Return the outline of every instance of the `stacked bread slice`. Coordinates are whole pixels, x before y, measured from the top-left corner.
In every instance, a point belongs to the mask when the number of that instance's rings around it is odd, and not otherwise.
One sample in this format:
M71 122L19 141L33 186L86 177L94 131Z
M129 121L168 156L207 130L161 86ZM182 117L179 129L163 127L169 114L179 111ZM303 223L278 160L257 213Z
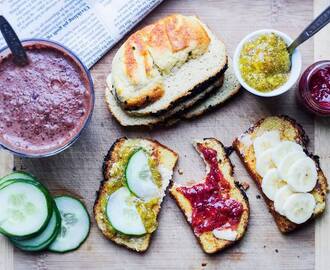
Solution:
M124 126L153 126L159 124L168 124L175 123L178 119L195 117L220 104L238 92L240 86L233 73L226 51L225 45L196 17L175 14L164 18L151 25L147 26L130 36L117 52L112 62L112 73L107 77L106 100L110 111L120 124Z

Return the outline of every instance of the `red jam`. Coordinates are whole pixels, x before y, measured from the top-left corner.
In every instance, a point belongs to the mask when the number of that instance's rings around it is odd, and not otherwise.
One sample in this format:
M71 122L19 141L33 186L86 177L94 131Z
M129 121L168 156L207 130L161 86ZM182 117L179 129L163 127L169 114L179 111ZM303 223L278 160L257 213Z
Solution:
M330 116L330 61L321 61L315 63L306 69L302 76L300 80L299 87L299 98L302 103L312 112L319 115L324 116Z
M205 181L190 187L181 187L177 189L190 201L193 209L192 214L192 221L191 221L195 234L199 235L205 232L209 232L221 228L229 228L235 230L241 218L243 211L243 205L239 202L231 198L229 194L230 188L230 184L224 177L218 165L217 154L216 150L199 145L197 147L210 167L210 171L206 177Z
M326 67L324 67L318 70L313 74L312 75L310 79L309 87L311 90L311 96L314 101L320 104L321 107L330 108L330 66Z
M92 109L91 88L86 73L76 61L58 48L38 43L25 46L29 60L29 64L22 67L16 65L13 61L13 57L8 51L6 56L2 53L0 63L0 140L3 145L17 152L30 154L45 153L61 147L74 138L82 128Z

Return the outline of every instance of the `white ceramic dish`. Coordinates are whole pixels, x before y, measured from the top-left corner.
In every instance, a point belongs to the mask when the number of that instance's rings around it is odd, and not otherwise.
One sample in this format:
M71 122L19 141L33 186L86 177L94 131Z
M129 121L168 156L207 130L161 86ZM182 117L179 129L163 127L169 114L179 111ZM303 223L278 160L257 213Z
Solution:
M301 72L302 64L302 58L301 54L298 49L295 49L291 59L292 64L290 73L289 78L287 82L281 86L271 91L267 92L261 92L248 85L244 80L241 75L239 64L239 60L241 51L243 46L246 42L254 39L263 34L274 33L279 36L283 38L287 45L290 45L293 40L287 35L279 31L272 29L263 29L251 33L241 40L236 49L234 54L233 65L235 74L238 79L240 83L246 90L255 95L265 97L271 97L280 95L286 92L296 83L299 78Z

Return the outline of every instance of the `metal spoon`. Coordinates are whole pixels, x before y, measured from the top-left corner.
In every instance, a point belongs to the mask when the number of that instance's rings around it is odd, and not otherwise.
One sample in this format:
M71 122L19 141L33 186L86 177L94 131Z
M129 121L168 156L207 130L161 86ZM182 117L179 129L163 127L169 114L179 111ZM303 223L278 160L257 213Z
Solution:
M319 31L330 22L330 6L324 10L317 18L312 21L294 41L290 44L288 48L287 48L290 55L291 56L296 47L297 47L305 41L311 37Z
M22 66L27 65L29 61L26 52L17 35L11 26L5 18L1 15L0 16L0 30L8 46L12 53L14 58L13 59L16 64Z

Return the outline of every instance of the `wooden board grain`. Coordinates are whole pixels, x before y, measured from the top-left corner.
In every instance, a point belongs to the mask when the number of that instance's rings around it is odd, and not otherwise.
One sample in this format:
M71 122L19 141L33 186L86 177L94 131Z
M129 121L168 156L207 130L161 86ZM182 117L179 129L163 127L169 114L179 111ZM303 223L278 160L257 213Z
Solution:
M330 226L330 214L329 210L330 204L328 199L327 206L328 211L324 215L324 217L316 222L315 231L315 269L320 270L329 269L329 264L330 238L330 234L329 230ZM330 175L330 147L329 143L330 127L330 119L322 119L315 117L315 150L320 156L323 162L323 168L329 178ZM324 29L316 36L314 38L314 60L317 61L326 59L330 60L330 50L329 46L330 42L330 25ZM314 17L318 16L324 9L330 5L330 0L314 0Z
M8 270L12 270L14 269L13 258L13 248L12 246L6 238L0 235L0 269ZM12 154L5 150L0 150L0 177L4 176L8 174L13 170L14 164L14 158Z
M279 233L271 216L267 211L264 202L258 198L258 191L235 154L231 155L237 179L251 183L248 193L251 205L251 214L250 225L246 236L240 244L220 254L209 256L202 252L183 216L171 198L166 198L161 212L159 229L155 234L149 251L144 254L136 254L114 245L103 237L93 221L90 237L79 251L63 255L47 253L29 254L14 249L14 269L188 269L313 269L315 265L315 245L313 224L289 236L284 236ZM303 125L311 139L311 148L317 147L317 139L314 127L314 119L302 110L295 100L294 89L287 94L270 100L258 98L243 92L224 107L196 120L181 123L174 127L149 131L134 129L126 130L118 125L107 110L104 100L105 77L110 71L111 60L119 44L101 60L92 70L96 93L96 104L92 121L77 143L64 152L54 157L42 159L15 159L16 168L26 170L34 174L55 193L68 192L78 195L83 199L91 214L96 192L102 179L101 172L102 160L108 149L117 138L123 136L145 136L154 138L174 149L181 155L177 169L183 170L183 175L175 174L175 181L198 180L203 177L204 166L191 145L193 139L213 136L221 140L226 145L230 145L234 137L240 134L253 122L264 116L275 114L287 114L295 118ZM140 27L170 13L179 12L186 14L196 14L227 44L230 55L241 38L251 31L263 28L274 28L287 33L291 36L297 35L313 17L313 1L286 0L230 1L166 0L137 27ZM313 42L308 42L301 46L304 68L313 62ZM1 239L0 251L10 251L9 247L3 248Z

